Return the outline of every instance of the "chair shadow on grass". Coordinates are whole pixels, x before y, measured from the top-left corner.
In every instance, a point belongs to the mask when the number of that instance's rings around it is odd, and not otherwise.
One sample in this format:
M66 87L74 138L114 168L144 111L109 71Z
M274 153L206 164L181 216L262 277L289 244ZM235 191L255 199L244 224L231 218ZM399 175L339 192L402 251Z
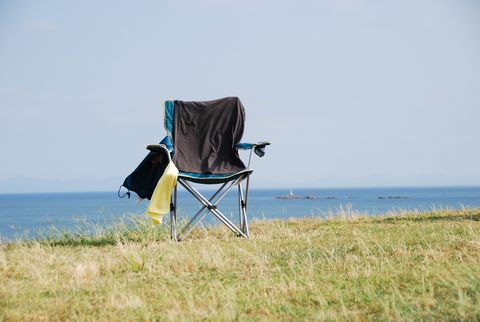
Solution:
M153 242L168 242L172 240L169 234L159 234L153 238L145 238L141 235L133 236L122 236L121 238L103 237L87 237L83 238L81 237L69 239L38 240L36 241L42 244L54 247L100 247L113 246L119 243L129 242L138 243L142 243L146 245ZM199 229L191 234L187 240L201 240L205 241L214 239L223 240L228 240L228 236L231 232L224 229L203 229Z
M149 221L139 220L135 217L129 218L122 218L102 226L95 223L82 220L77 226L72 229L52 225L49 230L42 233L39 238L34 241L44 245L63 247L99 247L112 246L121 243L129 242L140 243L150 243L156 241L163 241L169 238L169 228L164 224L153 226Z
M85 234L66 233L60 236L41 239L36 240L38 243L55 247L100 247L113 246L122 243L128 242L148 244L155 242L167 242L171 241L170 233L166 226L162 226L156 231L141 229L137 230L134 228L119 233L100 236L93 236ZM217 229L213 227L207 227L201 226L189 236L189 240L205 239L206 237L213 238L221 238L225 237L225 233L230 232L225 229Z
M36 240L38 243L55 247L98 247L113 246L122 243L130 242L137 243L143 243L147 244L153 242L169 240L169 236L165 231L161 230L155 232L142 230L130 230L121 233L96 236L88 235L87 234L77 235L73 233L60 236L41 239Z
M81 239L83 238L62 240L37 240L38 243L55 247L100 247L113 246L118 244L127 242L140 243L148 244L154 242L162 242L170 240L169 236L158 236L158 238L151 238L147 239L139 237L133 238L129 237L121 238L108 238L110 237L102 238L89 238Z
M101 238L97 239L83 239L61 240L39 240L38 242L41 244L45 244L54 247L85 247L83 246L92 247L99 247L112 246L117 244L117 240L106 238Z

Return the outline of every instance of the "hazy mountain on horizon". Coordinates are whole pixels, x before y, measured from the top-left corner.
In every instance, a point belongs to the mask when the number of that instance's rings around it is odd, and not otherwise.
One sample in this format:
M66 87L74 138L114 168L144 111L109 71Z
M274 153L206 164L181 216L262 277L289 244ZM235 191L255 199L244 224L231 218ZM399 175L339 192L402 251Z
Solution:
M10 193L61 192L73 192L96 191L116 191L123 182L124 179L119 177L113 177L105 179L84 178L78 179L67 179L63 180L57 179L51 179L35 178L24 176L16 176L5 179L0 179L0 193Z

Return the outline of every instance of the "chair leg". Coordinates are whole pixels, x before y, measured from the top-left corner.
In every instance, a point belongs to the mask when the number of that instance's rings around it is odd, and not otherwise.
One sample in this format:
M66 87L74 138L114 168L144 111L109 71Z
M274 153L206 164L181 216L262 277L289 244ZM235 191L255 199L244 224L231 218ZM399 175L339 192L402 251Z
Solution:
M241 205L241 214L243 218L243 227L241 228L243 233L244 233L247 238L250 238L248 223L247 215L245 198L244 198L242 189L241 188L239 189L241 201L240 207Z
M246 181L245 198L245 208L247 212L248 209L248 205L249 189L250 180L250 176L251 175L247 176Z
M245 217L244 221L245 233L249 239L250 237L248 223L247 217L248 209L248 202L249 192L250 178L250 174L246 179L246 183L245 200L245 208L244 213Z
M244 226L244 222L242 208L242 203L241 192L242 186L241 188L241 183L238 183L238 199L239 209L238 207L239 215L239 227L241 231L245 233ZM237 234L238 237L242 236L238 234Z
M250 234L249 229L247 215L246 208L245 206L244 213L244 232L248 239L249 237L250 239Z
M177 241L176 223L176 219L177 201L177 186L175 186L173 195L172 199L170 215L171 233L171 238L173 241Z

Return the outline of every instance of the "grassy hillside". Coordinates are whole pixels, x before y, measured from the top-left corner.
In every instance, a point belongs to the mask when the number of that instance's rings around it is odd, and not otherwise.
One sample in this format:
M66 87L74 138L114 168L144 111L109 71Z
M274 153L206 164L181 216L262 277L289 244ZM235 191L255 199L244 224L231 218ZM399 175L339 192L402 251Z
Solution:
M460 210L456 211L438 211L426 214L394 214L378 218L342 216L327 220L307 219L280 221L256 221L251 226L252 240L238 239L222 228L199 231L182 243L169 242L166 227L152 228L143 221L130 225L120 224L105 230L98 228L94 237L80 231L76 234L65 233L42 241L13 243L0 245L0 320L12 321L75 320L294 320L399 320L426 319L480 320L480 210Z

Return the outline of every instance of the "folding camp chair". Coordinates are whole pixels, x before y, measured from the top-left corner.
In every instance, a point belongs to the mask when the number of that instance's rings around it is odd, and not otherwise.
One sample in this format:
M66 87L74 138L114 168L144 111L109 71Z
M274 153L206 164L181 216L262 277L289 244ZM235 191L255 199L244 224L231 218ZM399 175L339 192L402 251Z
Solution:
M168 136L157 147L165 150L178 169L179 173L171 201L170 223L172 239L180 241L186 238L189 234L205 217L208 213L212 214L238 236L250 238L247 215L250 177L253 171L250 167L253 152L261 157L265 154L265 148L271 142L245 143L239 143L243 133L245 114L243 106L237 97L228 97L222 99L200 102L165 101L165 126ZM177 189L178 183L182 186L196 198L202 205L183 228L177 230ZM218 206L223 197L236 185L238 188L239 222L237 226L219 210ZM204 184L221 184L220 188L209 198L204 197L191 183ZM250 151L247 167L241 160L238 153L239 149ZM154 146L149 146L152 151Z

